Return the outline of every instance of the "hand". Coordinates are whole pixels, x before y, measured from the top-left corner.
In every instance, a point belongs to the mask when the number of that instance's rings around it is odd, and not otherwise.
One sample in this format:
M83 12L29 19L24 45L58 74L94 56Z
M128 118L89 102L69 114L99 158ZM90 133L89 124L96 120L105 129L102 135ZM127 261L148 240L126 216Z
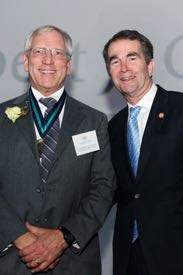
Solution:
M22 259L31 270L33 272L38 272L45 271L49 269L53 269L56 265L58 263L59 259L63 252L68 246L68 245L64 239L63 233L60 230L56 229L47 229L33 226L26 222L26 226L30 233L31 233L37 237L37 240L20 251L20 255Z
M41 271L46 272L49 270L50 270L54 269L56 265L57 265L60 260L60 258L59 258L54 261L56 262L54 262L45 269ZM32 269L32 273L33 273L37 271L33 271Z
M17 249L21 250L22 249L30 245L37 240L36 234L35 236L34 234L30 232L26 232L26 233L17 238L13 243Z

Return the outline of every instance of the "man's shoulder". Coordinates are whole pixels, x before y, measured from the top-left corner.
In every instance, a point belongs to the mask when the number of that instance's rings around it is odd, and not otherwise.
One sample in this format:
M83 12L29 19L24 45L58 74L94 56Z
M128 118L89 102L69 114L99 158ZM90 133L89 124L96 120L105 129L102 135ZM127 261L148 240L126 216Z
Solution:
M183 92L174 90L167 90L162 87L159 85L157 85L158 89L158 93L161 93L165 96L173 98L171 99L180 100L178 99L182 100L181 99L183 100Z
M16 105L23 103L21 102L25 101L28 96L27 92L26 94L25 92L24 94L10 99L2 102L0 104L0 109L1 109L8 106L11 107L13 105L18 104Z
M107 116L104 113L84 103L70 96L68 96L68 103L69 105L74 107L74 108L83 112L86 114L95 116L99 117L103 116Z
M113 116L109 122L109 125L112 125L117 123L124 119L126 116L128 111L128 107L126 106L118 112Z

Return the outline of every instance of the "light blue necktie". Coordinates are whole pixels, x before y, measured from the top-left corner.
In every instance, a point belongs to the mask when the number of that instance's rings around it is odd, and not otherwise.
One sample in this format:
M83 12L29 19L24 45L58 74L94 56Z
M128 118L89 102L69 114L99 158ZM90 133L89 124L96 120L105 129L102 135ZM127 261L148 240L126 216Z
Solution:
M139 131L138 127L138 123L137 118L141 108L140 106L135 106L137 107L131 107L128 121L127 136L128 149L130 161L134 177L136 177L137 170L139 157L140 149ZM133 233L133 238L132 242L134 242L138 237L138 232L136 220L135 220L134 224Z

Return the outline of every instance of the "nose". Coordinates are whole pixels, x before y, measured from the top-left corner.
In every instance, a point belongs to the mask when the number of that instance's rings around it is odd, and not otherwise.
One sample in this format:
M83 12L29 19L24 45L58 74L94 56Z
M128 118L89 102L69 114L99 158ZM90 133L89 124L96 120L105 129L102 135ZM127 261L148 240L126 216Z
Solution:
M120 68L122 72L126 72L128 70L128 66L126 61L121 61L120 64Z
M52 64L53 62L53 56L50 50L47 50L45 53L44 58L43 56L42 62L45 64Z

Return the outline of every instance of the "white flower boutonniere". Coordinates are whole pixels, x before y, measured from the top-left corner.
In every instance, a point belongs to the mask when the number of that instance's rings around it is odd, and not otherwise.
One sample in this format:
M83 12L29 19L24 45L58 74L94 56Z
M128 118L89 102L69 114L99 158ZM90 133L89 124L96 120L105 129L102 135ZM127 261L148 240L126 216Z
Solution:
M26 102L27 105L23 107L16 106L14 107L7 107L5 111L6 116L7 114L8 119L12 121L14 124L16 120L21 117L26 115L28 112L28 102Z

